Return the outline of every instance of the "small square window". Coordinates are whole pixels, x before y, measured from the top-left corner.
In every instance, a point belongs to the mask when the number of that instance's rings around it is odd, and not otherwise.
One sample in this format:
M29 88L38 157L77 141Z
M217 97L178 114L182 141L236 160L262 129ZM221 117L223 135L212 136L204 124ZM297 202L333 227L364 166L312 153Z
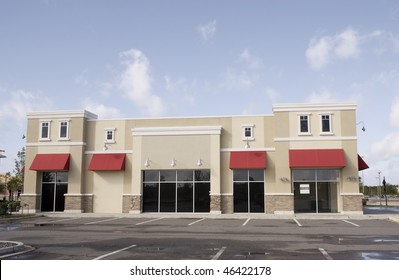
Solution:
M251 137L252 137L252 128L250 127L246 127L244 133L246 138Z
M111 129L105 129L105 142L108 143L115 143L115 129L113 128Z
M243 140L247 141L250 140L254 140L254 125L244 125L242 126L243 130Z

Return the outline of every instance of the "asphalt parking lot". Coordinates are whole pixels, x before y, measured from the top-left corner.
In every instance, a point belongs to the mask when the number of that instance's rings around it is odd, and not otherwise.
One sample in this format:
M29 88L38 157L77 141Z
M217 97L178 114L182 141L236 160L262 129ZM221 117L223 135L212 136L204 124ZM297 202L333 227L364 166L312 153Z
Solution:
M160 217L38 217L27 220L0 225L0 240L24 242L31 250L22 254L0 257L1 259L18 260L91 260L95 259L116 260L265 260L328 260L399 259L399 223L384 219L295 219L225 218L208 218L198 217L180 218L158 216Z

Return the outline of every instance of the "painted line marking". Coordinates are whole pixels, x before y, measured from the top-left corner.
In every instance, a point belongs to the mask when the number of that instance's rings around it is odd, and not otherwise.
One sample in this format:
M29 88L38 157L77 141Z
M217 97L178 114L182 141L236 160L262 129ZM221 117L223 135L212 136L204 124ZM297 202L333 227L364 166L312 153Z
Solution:
M213 256L212 260L217 260L223 253L227 247L222 247L215 256Z
M319 250L327 260L333 260L333 258L322 248L318 248Z
M251 219L249 217L242 225L242 226L246 226L247 224Z
M138 223L136 223L136 225L140 225L148 223L159 220L163 219L166 217L162 217L160 218L154 219Z
M293 218L293 219L299 227L303 227L302 226L296 218Z
M361 226L359 225L354 223L347 220L342 220L345 222L354 226L359 227Z
M197 220L187 225L189 226L193 225L206 219L204 218Z
M80 217L76 218L69 218L58 220L52 220L40 223L38 224L50 224L60 222L74 220L80 219Z
M105 254L96 258L92 259L95 260L99 260L109 256L112 255L116 254L123 251L127 250L131 248L136 247L136 245L133 245L126 247L119 250L114 251L107 254Z
M85 225L88 225L100 223L114 220L121 219L120 217L116 218L112 218L98 221L97 221L85 223Z

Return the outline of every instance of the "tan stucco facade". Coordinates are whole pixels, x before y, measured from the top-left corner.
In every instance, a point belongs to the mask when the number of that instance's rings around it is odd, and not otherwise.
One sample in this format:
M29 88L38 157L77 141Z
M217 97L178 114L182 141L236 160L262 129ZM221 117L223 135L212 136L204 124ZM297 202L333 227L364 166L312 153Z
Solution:
M83 111L35 112L28 114L25 179L24 192L20 198L36 212L42 211L43 203L43 172L58 172L54 170L33 170L29 168L38 154L70 154L69 169L62 171L68 173L67 190L63 207L65 212L126 213L143 213L143 174L147 171L180 170L203 170L210 173L209 186L209 213L235 213L234 170L230 169L231 154L235 152L255 152L266 153L266 169L264 167L263 212L270 214L295 213L295 198L289 150L342 149L345 155L345 166L339 168L339 176L328 199L333 206L329 208L331 212L350 213L362 213L361 196L359 189L358 174L356 124L356 104L283 104L273 106L273 113L269 115L143 119L130 119L102 120L92 113ZM88 170L94 156L99 154L125 154L123 170ZM68 125L67 134L60 139L60 123ZM301 116L306 116L308 132L301 131ZM328 116L328 131L322 132L322 119ZM246 131L252 135L245 135Z

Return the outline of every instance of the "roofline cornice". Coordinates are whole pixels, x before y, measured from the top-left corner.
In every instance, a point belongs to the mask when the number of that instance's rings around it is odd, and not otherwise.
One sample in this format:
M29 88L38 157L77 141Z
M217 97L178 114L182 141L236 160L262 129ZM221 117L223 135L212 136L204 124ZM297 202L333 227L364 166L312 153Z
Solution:
M30 119L54 118L65 118L80 117L88 119L97 119L98 117L97 115L88 111L84 110L63 110L61 111L47 111L31 112L27 113L27 118Z

